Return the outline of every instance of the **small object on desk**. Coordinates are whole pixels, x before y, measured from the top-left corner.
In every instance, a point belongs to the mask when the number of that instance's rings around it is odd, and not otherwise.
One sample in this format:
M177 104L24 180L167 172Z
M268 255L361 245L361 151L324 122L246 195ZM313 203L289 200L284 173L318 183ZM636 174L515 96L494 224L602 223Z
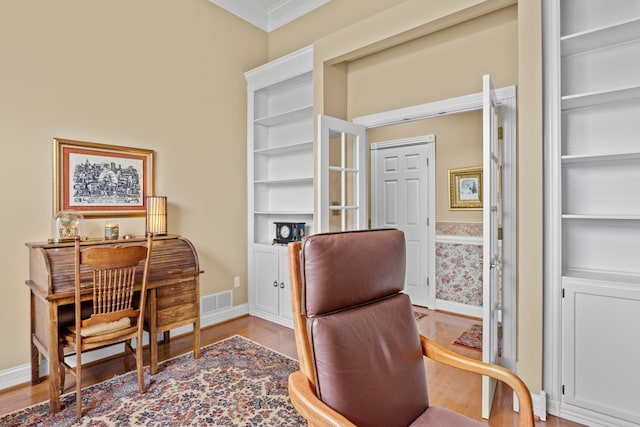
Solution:
M104 239L107 240L117 240L119 236L119 223L107 222L104 226Z
M63 210L58 212L52 221L52 233L48 243L72 242L76 237L80 237L82 240L86 239L84 232L84 218L81 213L73 210Z
M126 240L134 239L135 237L135 235L131 234L126 234L122 237Z

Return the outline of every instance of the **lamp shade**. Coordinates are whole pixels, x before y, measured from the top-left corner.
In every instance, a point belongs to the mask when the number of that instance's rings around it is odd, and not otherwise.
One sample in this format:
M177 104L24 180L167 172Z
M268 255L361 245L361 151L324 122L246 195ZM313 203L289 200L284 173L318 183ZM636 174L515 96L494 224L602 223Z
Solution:
M167 234L167 196L146 196L146 234L150 233L154 236L163 235Z

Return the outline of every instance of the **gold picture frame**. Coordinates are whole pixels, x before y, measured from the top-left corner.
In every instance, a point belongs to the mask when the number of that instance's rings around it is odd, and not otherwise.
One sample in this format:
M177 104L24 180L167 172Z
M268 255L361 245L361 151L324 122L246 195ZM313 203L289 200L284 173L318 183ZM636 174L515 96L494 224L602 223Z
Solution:
M153 165L154 151L129 147L53 138L53 205L54 213L64 210L73 210L82 213L84 217L129 217L144 216L146 208L146 196L153 195Z
M481 166L449 169L449 210L481 210L483 206L483 175Z

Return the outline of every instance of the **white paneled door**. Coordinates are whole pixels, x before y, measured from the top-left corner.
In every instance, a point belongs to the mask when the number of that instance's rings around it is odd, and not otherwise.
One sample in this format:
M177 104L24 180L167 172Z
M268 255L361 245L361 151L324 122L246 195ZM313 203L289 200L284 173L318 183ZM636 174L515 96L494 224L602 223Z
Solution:
M501 263L498 247L498 237L499 219L501 214L498 200L499 164L500 159L498 141L498 104L491 80L490 75L483 75L483 82L483 352L483 361L487 363L497 363L499 355L498 348L498 335L499 313L500 308L498 286L498 276ZM496 380L483 375L482 410L482 417L488 420L490 413L496 385Z
M435 193L433 185L435 177L433 160L434 156L434 135L421 137L371 144L371 204L372 228L396 228L405 232L407 264L406 278L404 290L410 297L412 304L428 307L434 307L435 299L435 288L432 296L429 292L435 276L435 258L432 253L433 247L433 233L429 233L430 218L434 216Z

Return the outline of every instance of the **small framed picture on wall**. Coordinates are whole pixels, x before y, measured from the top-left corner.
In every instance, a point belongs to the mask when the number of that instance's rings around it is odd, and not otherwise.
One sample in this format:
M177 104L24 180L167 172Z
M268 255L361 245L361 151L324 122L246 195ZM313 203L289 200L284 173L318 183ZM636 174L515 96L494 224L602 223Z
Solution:
M482 167L477 166L473 167L467 167L463 168L449 169L449 210L478 210L482 209L482 202L483 198L482 191Z

